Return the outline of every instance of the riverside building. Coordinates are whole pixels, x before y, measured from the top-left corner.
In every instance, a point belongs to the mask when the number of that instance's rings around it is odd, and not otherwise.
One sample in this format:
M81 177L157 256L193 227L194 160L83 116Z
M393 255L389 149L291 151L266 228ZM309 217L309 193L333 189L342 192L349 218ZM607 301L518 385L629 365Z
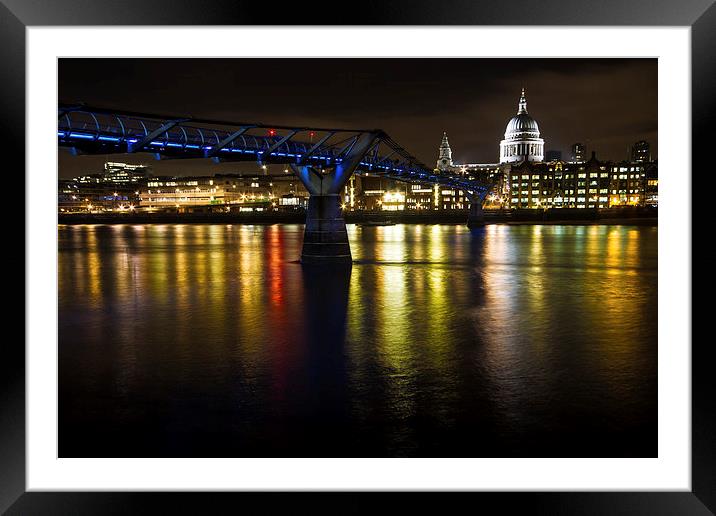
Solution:
M141 164L135 165L116 162L105 162L102 172L75 177L70 180L60 180L58 184L58 211L63 212L78 212L115 211L134 210L139 203L138 190L152 175L150 166Z
M583 163L553 162L536 164L524 162L512 168L509 175L509 207L516 209L531 208L536 209L559 208L608 208L620 206L650 206L654 207L658 205L658 171L656 163L630 162L603 162L598 160L593 151L591 159Z
M213 208L225 211L258 211L305 207L308 193L293 175L263 175L217 174L213 176L191 177L175 177L153 178L139 191L140 207L150 210L175 207L181 211L207 211L203 208Z

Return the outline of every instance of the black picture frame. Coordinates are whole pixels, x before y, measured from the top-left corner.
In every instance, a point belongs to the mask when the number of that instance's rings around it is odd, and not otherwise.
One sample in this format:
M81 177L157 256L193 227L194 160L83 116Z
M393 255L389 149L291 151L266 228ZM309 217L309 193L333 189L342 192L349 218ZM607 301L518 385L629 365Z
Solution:
M716 135L716 7L713 0L604 0L597 2L586 0L516 0L481 4L468 0L434 2L427 0L364 1L343 6L326 2L296 3L268 9L265 3L240 0L121 0L0 0L0 57L2 78L0 130L3 144L18 161L16 170L24 170L25 128L25 29L29 26L52 25L493 25L622 25L691 26L692 44L692 169L710 173L711 147ZM159 506L162 514L197 514L244 511L256 507L269 514L279 510L323 512L350 514L385 504L386 494L371 493L125 493L25 492L25 343L16 337L3 339L0 381L3 396L0 400L0 510L12 514L131 514L156 513ZM395 495L405 511L413 506L426 510L444 512L462 501L477 509L496 505L502 513L551 514L716 514L716 424L714 413L711 339L692 340L692 492L451 493L448 499L445 494L420 493ZM13 257L13 269L25 268L25 254Z

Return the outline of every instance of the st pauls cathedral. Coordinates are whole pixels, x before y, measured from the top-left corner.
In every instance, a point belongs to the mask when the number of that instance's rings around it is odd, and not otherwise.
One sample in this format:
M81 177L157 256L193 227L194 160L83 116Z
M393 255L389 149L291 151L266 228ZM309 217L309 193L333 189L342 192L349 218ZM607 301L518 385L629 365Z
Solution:
M497 167L502 164L518 163L523 161L540 162L544 161L544 141L540 136L539 127L536 120L528 114L527 103L524 87L520 96L517 113L507 124L503 139L499 145L499 152L500 158L499 163L477 164L454 164L452 160L452 153L449 143L447 134L443 133L437 164L437 169L441 171L464 172L468 169Z
M584 145L577 143L572 145L570 158L564 161L559 151L550 151L546 154L538 123L528 112L526 95L523 87L518 103L517 112L507 123L503 139L499 142L499 162L458 164L453 162L448 136L444 131L438 154L436 171L454 173L476 177L488 178L496 182L492 192L485 202L487 208L608 208L614 206L657 206L657 162L651 159L648 141L635 142L624 162L599 161L593 151L590 159L586 159ZM455 208L464 206L463 192L457 192L451 201Z

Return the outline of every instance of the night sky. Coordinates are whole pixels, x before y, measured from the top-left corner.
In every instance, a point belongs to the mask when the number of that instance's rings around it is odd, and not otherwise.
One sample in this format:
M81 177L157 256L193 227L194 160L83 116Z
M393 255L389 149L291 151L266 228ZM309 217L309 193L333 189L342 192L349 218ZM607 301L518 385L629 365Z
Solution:
M59 59L59 102L82 102L93 106L151 113L285 125L349 128L380 128L429 166L434 167L443 130L448 133L455 163L497 163L500 144L507 123L516 113L521 87L526 89L529 113L537 120L547 150L560 150L567 159L571 143L582 142L601 159L624 160L629 145L643 138L651 143L653 157L657 158L657 59L648 59L326 59L163 59ZM242 163L213 164L210 160L178 160L156 161L149 154L108 156L109 160L152 164L157 175L182 175L258 171L258 165ZM72 156L60 150L60 178L67 178L100 171L106 156Z

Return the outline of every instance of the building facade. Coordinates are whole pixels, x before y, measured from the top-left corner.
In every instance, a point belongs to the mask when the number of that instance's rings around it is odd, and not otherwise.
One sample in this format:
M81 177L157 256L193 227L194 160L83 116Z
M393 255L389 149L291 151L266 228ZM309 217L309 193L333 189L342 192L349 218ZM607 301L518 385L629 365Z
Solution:
M629 161L619 162L601 162L592 154L591 159L583 163L555 162L537 164L524 162L512 168L509 174L509 206L514 209L583 208L607 208L619 206L658 206L658 184L656 163L647 163Z
M139 192L139 207L148 210L168 208L175 208L186 211L196 211L200 208L212 207L226 211L258 211L302 208L306 206L308 193L298 179L291 174L274 175L217 174L213 176L189 177L164 177L152 178Z

